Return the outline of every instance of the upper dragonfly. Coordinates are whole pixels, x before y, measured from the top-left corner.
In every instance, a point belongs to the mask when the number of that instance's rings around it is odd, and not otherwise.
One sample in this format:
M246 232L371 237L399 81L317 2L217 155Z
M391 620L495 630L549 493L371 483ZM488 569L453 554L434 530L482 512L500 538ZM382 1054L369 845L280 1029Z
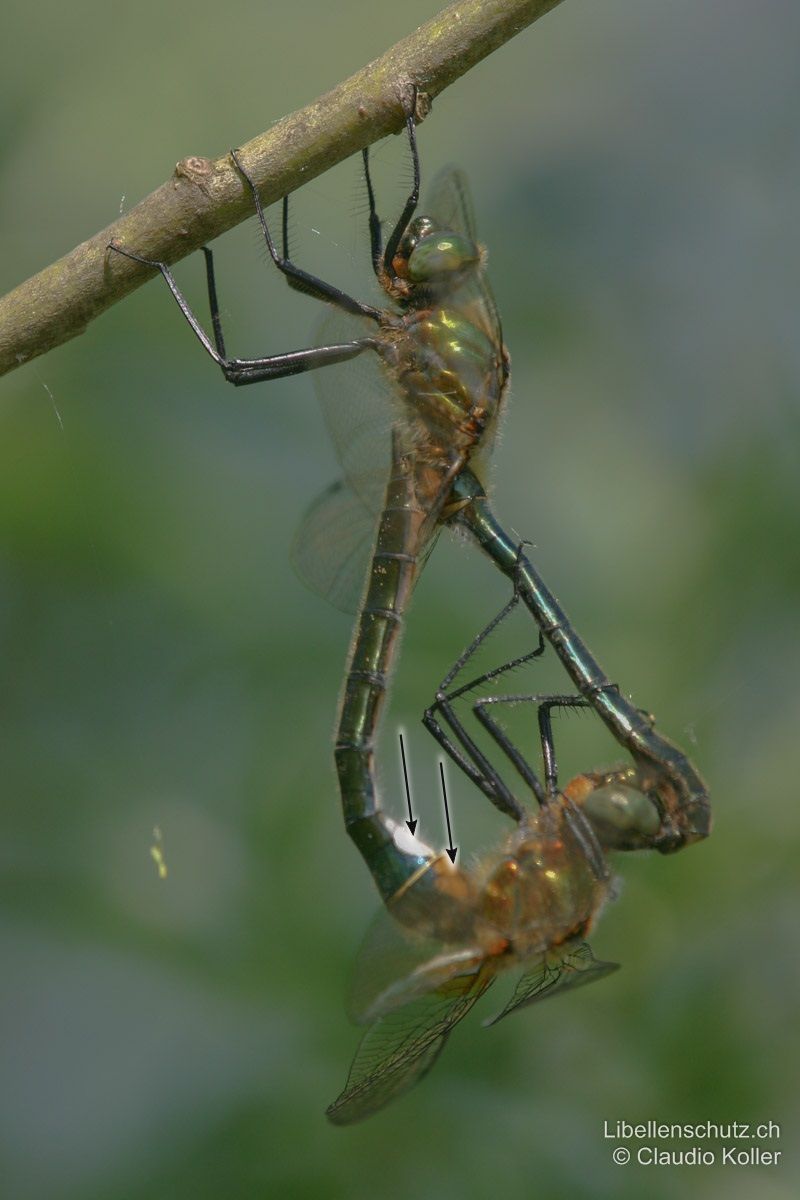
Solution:
M436 177L422 215L416 215L420 187L414 96L405 117L413 164L413 184L399 219L384 242L370 172L368 150L363 152L373 273L391 305L378 307L355 299L297 266L288 256L288 198L283 199L283 251L278 251L265 218L258 191L236 151L231 156L251 191L269 253L291 287L330 305L321 346L253 359L228 358L223 337L211 250L204 248L213 342L189 307L167 266L113 244L110 248L160 271L192 330L228 380L237 386L320 369L319 389L345 474L345 484L331 489L309 513L296 559L302 575L341 605L352 599L352 578L362 581L359 550L365 525L372 554L348 664L336 738L336 764L346 826L387 904L413 877L417 894L436 889L435 852L380 809L374 780L372 751L410 593L441 524L460 521L513 583L581 693L641 768L636 784L654 797L661 823L658 849L673 850L708 833L706 788L682 753L655 730L652 722L607 679L519 548L495 521L486 501L482 472L507 390L509 364L462 173L449 168ZM353 372L370 360L377 368L365 409L357 403ZM331 559L330 548L338 544L345 551Z
M167 264L155 262L113 243L111 249L160 270L192 330L228 380L238 386L328 367L319 378L321 399L345 471L345 485L330 489L309 512L295 556L300 574L342 607L352 604L353 580L363 596L350 657L336 741L336 761L346 825L386 900L436 854L379 810L375 793L372 762L375 733L411 591L439 526L453 511L449 501L453 484L469 461L480 472L479 450L490 442L506 389L508 366L497 310L487 283L464 178L453 168L442 173L430 193L424 215L416 216L420 177L413 108L405 115L414 173L412 190L385 244L376 205L367 149L362 153L368 198L372 268L392 307L364 304L296 266L287 256L288 198L283 203L283 247L280 253L268 228L257 189L236 151L231 158L249 186L270 255L291 286L332 306L323 326L325 345L256 359L228 358L220 320L212 252L204 248L213 340L209 338L183 296ZM353 376L343 383L336 366L363 355L380 366L365 413L354 400ZM360 552L365 528L373 556L365 588Z

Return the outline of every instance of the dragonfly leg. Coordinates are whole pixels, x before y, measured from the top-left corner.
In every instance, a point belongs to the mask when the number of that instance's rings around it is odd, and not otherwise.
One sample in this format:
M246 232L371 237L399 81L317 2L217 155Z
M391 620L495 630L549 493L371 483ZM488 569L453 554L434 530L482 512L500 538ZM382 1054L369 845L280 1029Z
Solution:
M216 286L213 253L209 247L203 246L202 250L205 260L208 299L214 337L214 342L220 362L227 361L227 356L223 333ZM187 306L179 300L183 313L187 315Z
M403 235L418 205L420 190L420 167L416 136L416 116L417 89L415 85L406 112L406 125L413 164L413 179L412 188L408 196L401 215L387 241L383 256L383 270L390 278L394 278L393 261ZM370 221L370 229L372 235L373 224L371 210Z
M455 662L438 688L440 692L447 690L479 648L485 641L511 613L520 601L521 595L515 580L513 596L477 635ZM545 643L541 630L539 630L537 648L479 676L452 692L448 692L448 699L452 700L490 680L523 664L544 653Z
M544 650L544 641L540 633L538 645L535 649L481 675L454 690L448 689L480 646L517 605L520 597L515 593L503 608L472 641L447 674L437 690L436 697L423 716L423 724L458 766L500 810L518 822L527 818L526 809L513 795L496 770L469 735L453 706L453 701L480 685L541 655ZM540 781L530 783L536 793L541 792ZM455 740L455 744L441 723L446 723Z
M368 199L369 212L368 216L371 259L374 273L379 279L383 264L382 233L381 222L377 213L375 195L371 177L369 162L369 147L365 147L362 151L362 159Z
M207 247L203 247L214 338L212 342L182 293L167 263L149 259L112 243L107 248L160 272L189 325L205 350L221 369L227 381L237 386L268 380L282 378L350 359L365 351L375 348L372 339L364 338L334 345L311 348L252 359L239 359L226 357L217 297L212 253Z
M473 707L476 717L484 726L534 792L540 804L558 804L565 807L567 820L586 857L598 879L608 879L609 872L598 837L587 814L569 798L558 790L557 768L551 718L552 708L587 707L585 699L576 695L487 696ZM544 795L537 777L501 726L488 715L488 706L495 704L528 702L536 704L543 759L545 765L546 781Z
M506 755L524 779L538 795L538 789L531 779L531 769L505 730L489 713L489 706L500 704L514 705L524 703L537 705L537 715L544 768L546 800L553 800L558 792L558 773L552 726L551 713L553 709L590 707L586 698L575 695L551 695L535 694L530 695L510 695L483 697L472 706L475 716Z
M304 351L284 353L257 360L227 360L217 294L213 254L209 247L201 247L205 258L208 298L215 345L225 377L236 386L279 378L349 359L368 347L369 343L357 341L326 347L316 347ZM285 255L288 239L288 197L284 197L283 241ZM361 350L352 350L357 345L361 345Z
M541 701L538 707L538 720L545 775L545 785L549 795L554 796L558 790L558 772L552 728L551 712L555 708L584 708L589 707L589 702L583 697L574 695L570 696L553 696Z
M405 203L403 211L390 236L384 253L382 241L382 227L377 212L375 194L371 176L369 160L369 147L365 147L362 151L363 166L368 199L370 248L373 271L379 279L385 275L394 278L393 260L400 242L418 204L420 185L420 172L418 150L416 140L416 125L415 114L418 89L414 86L410 102L406 111L406 126L409 137L414 175L412 189Z
M234 359L220 365L227 381L237 386L283 378L348 360L373 347L371 339L361 339L350 342L310 348L278 354L261 359L240 360Z
M233 162L250 190L269 253L275 265L284 275L292 288L322 301L333 304L348 312L369 318L379 323L381 319L381 310L359 301L294 264L286 254L288 237L288 196L283 199L283 254L279 252L270 232L256 184L243 165L237 151L232 149L230 153Z
M518 823L524 822L528 816L526 808L513 794L494 767L467 732L460 718L444 695L439 695L433 705L427 709L423 717L423 723L445 752L491 802L502 812ZM450 735L442 726L443 721L449 727Z
M658 732L650 718L610 682L529 559L520 552L519 544L506 533L490 509L483 486L469 469L465 469L453 484L453 499L465 501L454 515L454 521L467 529L483 551L507 577L513 580L522 600L557 655L580 695L585 698L621 746L631 754L639 774L640 789L651 797L658 807L662 826L652 845L665 854L708 836L712 822L707 787L683 751Z

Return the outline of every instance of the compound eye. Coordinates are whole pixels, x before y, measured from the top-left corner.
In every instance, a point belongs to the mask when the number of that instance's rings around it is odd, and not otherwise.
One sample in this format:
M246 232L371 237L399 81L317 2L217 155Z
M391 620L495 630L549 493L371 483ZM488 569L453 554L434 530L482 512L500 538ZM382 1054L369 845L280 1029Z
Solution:
M421 238L413 250L408 261L408 276L414 283L425 283L442 279L476 265L481 260L477 246L469 238L454 232L439 232Z
M649 846L660 830L661 819L655 804L642 792L623 784L614 783L596 788L583 799L581 806L596 832L601 844L607 848L635 848Z

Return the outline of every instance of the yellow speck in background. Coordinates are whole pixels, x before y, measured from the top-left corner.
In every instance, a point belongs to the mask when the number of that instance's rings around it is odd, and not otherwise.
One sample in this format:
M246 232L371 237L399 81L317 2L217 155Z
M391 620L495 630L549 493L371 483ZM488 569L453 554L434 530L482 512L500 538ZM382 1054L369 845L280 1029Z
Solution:
M164 857L162 849L162 836L160 827L156 826L153 829L154 842L150 847L150 854L157 867L158 874L160 879L166 879L168 874L168 869Z

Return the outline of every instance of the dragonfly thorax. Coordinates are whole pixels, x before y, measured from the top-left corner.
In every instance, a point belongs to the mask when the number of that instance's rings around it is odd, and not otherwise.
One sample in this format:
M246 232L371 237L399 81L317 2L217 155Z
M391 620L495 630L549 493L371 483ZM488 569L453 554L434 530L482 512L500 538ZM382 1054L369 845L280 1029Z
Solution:
M479 325L461 310L456 296L453 304L441 304L413 310L404 316L399 330L378 345L378 351L391 377L395 380L404 409L406 426L417 461L433 465L447 472L457 460L466 460L476 449L499 410L505 382L504 366L501 353Z
M527 829L521 829L512 836L508 852L496 866L486 881L481 901L482 919L508 941L510 954L516 961L523 961L586 933L608 895L609 883L607 877L599 877L567 820L563 808L554 813L543 809Z

